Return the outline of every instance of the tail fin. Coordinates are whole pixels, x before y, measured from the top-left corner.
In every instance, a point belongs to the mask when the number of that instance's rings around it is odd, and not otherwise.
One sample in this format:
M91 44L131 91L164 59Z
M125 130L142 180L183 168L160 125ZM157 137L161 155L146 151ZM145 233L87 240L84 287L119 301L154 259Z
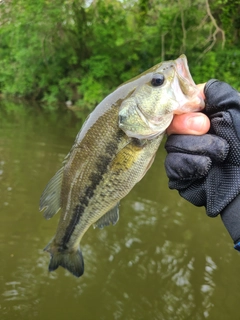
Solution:
M56 250L52 250L50 244L43 250L49 252L51 256L49 266L49 270L50 272L55 270L60 266L61 266L66 269L74 275L74 276L79 277L83 275L84 271L84 262L82 254L79 248L75 251L70 252L68 251L59 252Z

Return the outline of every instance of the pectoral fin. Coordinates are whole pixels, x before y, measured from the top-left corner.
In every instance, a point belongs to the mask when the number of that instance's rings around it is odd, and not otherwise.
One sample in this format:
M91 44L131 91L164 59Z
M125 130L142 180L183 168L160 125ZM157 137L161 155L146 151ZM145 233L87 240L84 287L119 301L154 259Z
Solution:
M106 213L93 225L95 229L97 227L101 229L106 226L110 225L110 224L114 225L118 222L119 218L119 203L118 201L117 205L110 210Z
M63 166L60 170L59 169L55 175L54 175L45 188L41 196L40 201L40 205L39 209L40 211L44 210L44 216L46 219L50 219L54 214L58 212L61 207L60 197L61 193L62 180L63 176L63 171L64 167Z

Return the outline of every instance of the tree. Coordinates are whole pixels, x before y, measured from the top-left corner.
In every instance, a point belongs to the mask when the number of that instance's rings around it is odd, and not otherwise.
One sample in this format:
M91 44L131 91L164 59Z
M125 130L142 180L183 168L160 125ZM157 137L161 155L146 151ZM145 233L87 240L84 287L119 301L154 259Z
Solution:
M84 108L93 108L103 97L120 84L163 60L174 59L183 52L187 55L192 73L196 82L204 82L213 76L229 82L240 90L240 49L238 45L240 32L239 7L239 0L161 0L95 0L89 3L82 0L56 0L52 1L40 0L35 4L30 0L6 0L0 6L0 90L3 95L12 95L31 99L35 99L50 103L70 100L74 103Z

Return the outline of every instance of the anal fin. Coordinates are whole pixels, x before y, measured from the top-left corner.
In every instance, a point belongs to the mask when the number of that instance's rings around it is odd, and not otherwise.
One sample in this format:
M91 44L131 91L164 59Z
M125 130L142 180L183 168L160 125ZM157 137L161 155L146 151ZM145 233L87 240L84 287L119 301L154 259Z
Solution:
M116 206L115 206L106 213L98 220L96 222L93 226L95 228L97 227L101 229L106 226L110 225L110 224L114 225L118 222L119 218L119 201Z

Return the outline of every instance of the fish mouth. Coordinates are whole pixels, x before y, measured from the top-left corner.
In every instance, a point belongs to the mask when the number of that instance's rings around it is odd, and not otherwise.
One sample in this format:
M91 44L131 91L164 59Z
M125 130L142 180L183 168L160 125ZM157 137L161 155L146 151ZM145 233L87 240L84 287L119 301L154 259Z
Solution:
M143 108L140 107L137 103L136 108L137 113L141 119L146 125L150 127L153 126L159 126L159 124L163 119L164 116L157 116L151 115L145 112L144 112Z
M175 69L177 73L177 75L179 79L179 84L184 95L189 96L196 94L196 85L191 75L188 65L187 59L185 55L183 53L179 58L175 60Z
M178 74L181 79L181 80L186 81L186 79L189 83L190 84L195 86L195 83L193 79L189 70L187 59L185 55L183 53L180 57L175 60L175 64L176 70Z
M139 116L143 122L150 131L150 133L143 135L140 136L143 137L147 139L151 139L156 137L160 135L165 131L167 126L170 125L171 121L172 121L173 115L172 113L166 114L164 116L154 117L153 116L151 117L142 110L139 105L136 106L136 110ZM163 128L163 123L165 123L165 125Z
M164 132L166 128L171 122L173 117L172 113L162 116L149 118L142 110L139 106L140 105L135 105L135 109L139 118L145 129L141 132L141 129L139 132L135 131L130 127L125 125L125 121L127 120L127 116L123 114L122 115L120 111L119 118L119 127L126 133L128 137L140 139L145 139L149 140L154 138L160 135ZM165 125L163 128L163 121Z
M139 116L144 123L148 126L149 126L149 127L158 125L162 118L163 117L157 117L151 116L151 117L142 110L138 104L136 107L136 110Z
M181 107L177 110L175 110L174 114L189 112L201 111L205 107L204 98L202 94L192 78L188 65L186 56L183 54L174 61L174 65L176 73L178 80L178 86L175 82L173 85Z

